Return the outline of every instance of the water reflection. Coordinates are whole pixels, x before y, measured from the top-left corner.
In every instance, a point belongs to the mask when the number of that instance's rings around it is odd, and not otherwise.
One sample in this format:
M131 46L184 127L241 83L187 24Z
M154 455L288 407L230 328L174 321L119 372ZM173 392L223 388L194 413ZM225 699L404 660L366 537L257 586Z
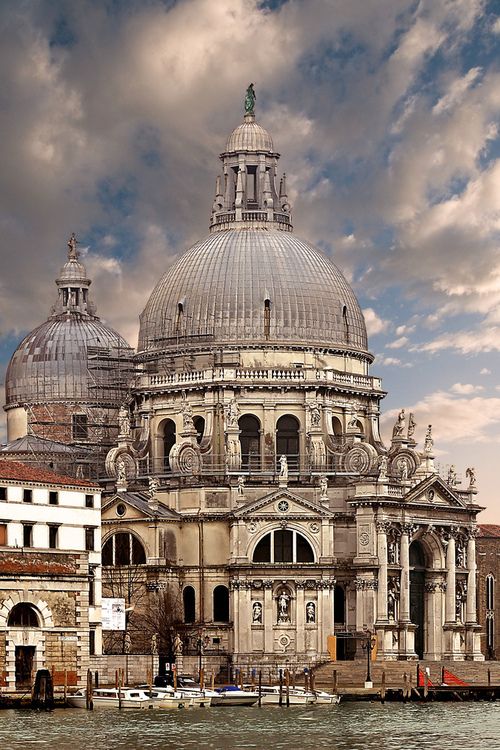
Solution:
M9 710L0 712L0 747L8 749L49 747L58 750L98 750L111 748L119 750L156 750L193 748L255 750L316 750L323 747L332 750L431 750L456 750L459 746L472 750L500 747L500 705L493 703L432 704L414 704L344 703L336 707L324 706L298 707L286 709L277 707L192 709L176 711L123 711L104 709L88 712L76 709L57 710L50 714Z

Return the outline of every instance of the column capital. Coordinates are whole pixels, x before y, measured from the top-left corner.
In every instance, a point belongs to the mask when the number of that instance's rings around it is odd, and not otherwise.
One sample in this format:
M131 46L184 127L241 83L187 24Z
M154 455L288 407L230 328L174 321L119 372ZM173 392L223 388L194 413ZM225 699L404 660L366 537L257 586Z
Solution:
M388 534L389 531L391 526L391 522L386 520L377 520L376 523L376 527L377 533L381 533Z
M417 528L416 524L411 523L407 522L409 523L402 523L401 526L401 531L403 535L407 535L408 537L412 536Z

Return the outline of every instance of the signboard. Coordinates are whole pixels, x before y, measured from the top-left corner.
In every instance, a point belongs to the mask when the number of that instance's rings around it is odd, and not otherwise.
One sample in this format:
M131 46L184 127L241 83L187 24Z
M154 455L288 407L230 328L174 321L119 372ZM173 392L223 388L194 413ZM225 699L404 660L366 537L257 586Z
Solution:
M78 641L78 637L76 635L74 636L60 636L60 641L65 642L76 642Z
M125 630L125 598L102 598L102 630Z

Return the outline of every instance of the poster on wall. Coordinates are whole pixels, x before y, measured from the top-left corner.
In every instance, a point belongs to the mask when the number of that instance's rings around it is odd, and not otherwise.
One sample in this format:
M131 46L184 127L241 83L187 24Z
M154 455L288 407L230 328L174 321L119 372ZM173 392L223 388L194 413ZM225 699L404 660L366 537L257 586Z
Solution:
M102 630L125 630L125 598L102 598Z

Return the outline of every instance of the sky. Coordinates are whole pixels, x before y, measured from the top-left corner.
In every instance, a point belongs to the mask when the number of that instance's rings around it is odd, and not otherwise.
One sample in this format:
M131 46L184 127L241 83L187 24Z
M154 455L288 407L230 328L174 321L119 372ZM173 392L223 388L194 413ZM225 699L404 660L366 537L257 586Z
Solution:
M482 523L500 523L496 464L500 455L500 0L170 0L2 0L0 16L0 378L20 338L46 318L55 298L54 280L66 256L66 239L76 231L100 316L135 346L139 316L157 280L184 250L207 233L218 161L228 133L242 121L244 90L253 80L257 95L256 119L272 134L287 176L295 233L323 249L343 271L355 290L365 315L374 362L372 373L383 377L382 429L387 440L400 407L415 414L420 449L427 426L432 422L438 468L445 477L452 463L465 484L466 467L476 467Z

